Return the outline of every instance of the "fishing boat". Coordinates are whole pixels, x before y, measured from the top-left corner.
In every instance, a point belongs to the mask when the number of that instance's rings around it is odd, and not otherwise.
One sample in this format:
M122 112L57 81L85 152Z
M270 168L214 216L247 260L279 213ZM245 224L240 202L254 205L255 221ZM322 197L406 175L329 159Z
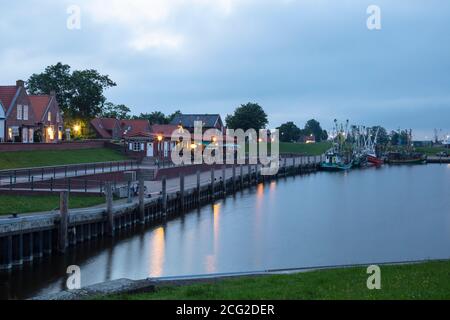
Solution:
M347 162L345 162L341 156L338 153L334 152L330 152L326 154L326 161L321 163L321 169L325 171L343 171L350 170L353 166L353 161Z
M410 164L410 165L415 164L427 164L427 157L424 153L415 152L412 142L412 130L409 130L406 136L406 148L400 151L390 152L386 155L386 162L393 165Z
M394 152L391 152L387 154L387 156L386 162L393 165L410 164L426 164L427 162L427 156L421 153L414 152L410 153Z
M349 121L346 122L346 126L342 125L338 125L337 120L335 120L334 137L334 142L333 147L330 151L326 153L324 162L322 162L320 166L322 170L327 171L345 171L351 169L353 165L353 161L350 156L350 161L346 161L349 157L343 156L346 154L345 147L346 142L348 135L348 129Z

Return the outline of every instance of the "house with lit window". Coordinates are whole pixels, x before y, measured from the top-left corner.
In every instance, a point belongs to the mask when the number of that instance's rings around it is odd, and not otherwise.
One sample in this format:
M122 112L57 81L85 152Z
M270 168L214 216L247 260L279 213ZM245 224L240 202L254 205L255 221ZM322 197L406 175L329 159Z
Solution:
M36 125L36 132L35 136L40 140L35 142L53 143L58 142L63 139L64 128L62 115L57 101L55 92L53 90L50 95L30 95L29 97L35 117Z
M9 86L0 86L0 99L4 113L4 139L6 142L29 143L34 143L34 135L36 127L36 121L33 109L28 95L26 91L24 81L18 80L15 85Z
M176 146L176 142L171 141L173 132L179 129L177 125L152 125L149 131L134 132L124 136L124 140L127 147L127 152L137 158L148 158L164 160L165 159L170 159L172 151Z

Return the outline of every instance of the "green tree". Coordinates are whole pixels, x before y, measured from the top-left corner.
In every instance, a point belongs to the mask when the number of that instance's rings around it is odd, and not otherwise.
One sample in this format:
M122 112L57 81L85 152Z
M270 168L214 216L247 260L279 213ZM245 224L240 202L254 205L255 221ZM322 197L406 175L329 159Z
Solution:
M182 114L183 113L179 110L176 111L170 115L166 117L167 119L167 123L168 123L172 122L175 117Z
M113 118L122 120L126 119L130 119L130 114L131 110L127 106L122 104L116 105L110 102L108 102L104 104L102 113L102 117L109 118Z
M389 136L386 129L383 127L379 126L375 126L371 128L372 134L376 134L377 130L378 131L378 135L377 144L382 145L387 145L389 142Z
M313 134L314 135L317 142L328 139L328 133L322 129L322 128L319 122L314 119L311 119L306 123L304 131L307 134L305 135L309 135Z
M257 130L262 129L266 127L268 123L268 119L267 115L261 106L256 103L249 103L240 106L236 109L233 115L228 115L226 118L226 123L228 128L233 129L242 129L245 131L249 129L253 129Z
M150 124L150 125L159 124L167 124L167 119L164 113L163 113L159 111L154 111L156 112L148 113L142 113L138 116L133 118L138 119L148 120Z
M301 129L296 126L293 122L288 122L283 124L277 129L279 129L279 133L280 141L283 142L295 142L299 140L301 135Z
M38 74L34 74L27 80L27 88L29 93L34 95L43 94L50 94L51 91L55 91L58 103L63 112L69 109L72 96L72 90L70 66L59 62L55 65L47 67L43 73Z
M57 98L65 117L76 118L87 120L102 114L103 109L106 99L104 95L104 90L117 85L106 75L101 75L97 70L84 70L80 71L76 70L71 73L71 67L58 62L58 64L47 67L43 73L31 75L27 83L27 89L32 94L49 94L53 89L56 93Z

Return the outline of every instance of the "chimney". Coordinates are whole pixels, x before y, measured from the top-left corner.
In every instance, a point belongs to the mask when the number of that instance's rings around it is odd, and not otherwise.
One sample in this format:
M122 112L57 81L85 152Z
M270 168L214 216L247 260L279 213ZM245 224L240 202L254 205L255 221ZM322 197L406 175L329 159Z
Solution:
M25 82L22 80L17 80L16 82L16 86L19 87L20 87L24 88L25 86Z
M55 97L56 95L56 91L55 90L51 90L50 92L50 96Z

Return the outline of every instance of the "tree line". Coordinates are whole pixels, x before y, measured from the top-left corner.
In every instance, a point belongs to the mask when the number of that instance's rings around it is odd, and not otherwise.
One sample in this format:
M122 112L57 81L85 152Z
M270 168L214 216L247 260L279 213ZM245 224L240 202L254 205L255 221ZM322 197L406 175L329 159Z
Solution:
M68 65L60 62L45 68L44 72L31 75L27 82L27 89L30 94L49 94L54 91L66 122L69 126L74 123L88 123L91 118L100 117L123 119L147 119L151 125L158 124L168 124L182 111L178 111L167 115L160 111L156 111L149 113L142 113L138 115L131 115L131 109L123 104L116 104L107 100L104 94L105 90L118 86L108 75L104 75L93 69L79 70L74 70ZM231 129L253 129L257 130L266 128L269 122L267 114L259 104L250 102L236 108L232 114L226 116L226 126ZM280 134L280 142L298 142L309 136L313 136L317 142L328 140L328 132L322 128L318 120L310 119L301 130L294 122L287 122L278 127ZM408 139L408 131L392 131L389 135L383 127L374 127L379 129L379 143L397 145L406 143Z

